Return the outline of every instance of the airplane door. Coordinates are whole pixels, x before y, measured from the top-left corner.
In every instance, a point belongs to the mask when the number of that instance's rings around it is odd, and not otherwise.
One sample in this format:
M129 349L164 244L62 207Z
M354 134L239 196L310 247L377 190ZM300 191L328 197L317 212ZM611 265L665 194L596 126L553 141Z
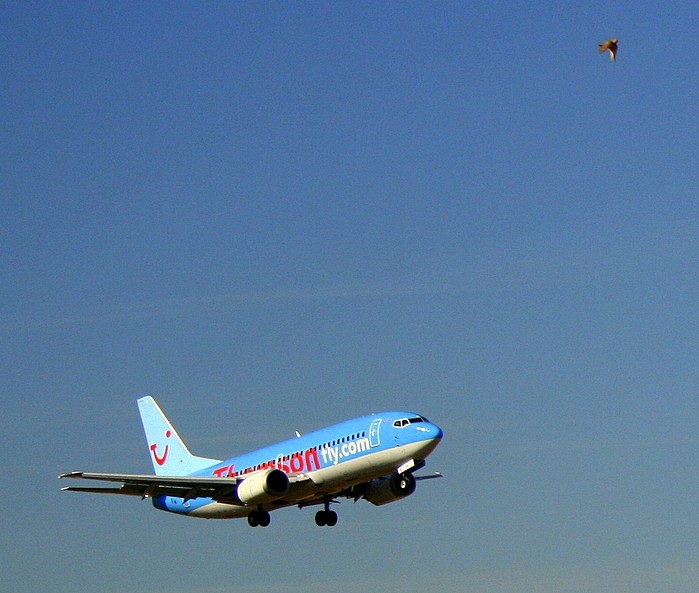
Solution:
M378 418L371 421L369 433L370 445L372 447L376 447L380 445L380 427L382 420L381 418Z

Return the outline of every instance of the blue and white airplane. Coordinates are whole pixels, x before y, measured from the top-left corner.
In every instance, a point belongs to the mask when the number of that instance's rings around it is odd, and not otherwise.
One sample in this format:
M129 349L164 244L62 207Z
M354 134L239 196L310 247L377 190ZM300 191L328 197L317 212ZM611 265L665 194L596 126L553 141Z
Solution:
M404 498L415 491L416 480L440 477L439 473L415 476L414 472L424 467L426 458L438 445L443 435L442 430L421 415L405 412L388 412L361 417L334 425L272 445L226 460L193 456L152 396L137 400L155 474L149 475L73 472L62 474L58 478L78 478L120 483L119 487L64 487L65 491L120 494L150 498L157 509L193 517L224 519L246 517L250 526L269 526L271 510L295 505L300 508L317 504L324 507L314 515L317 526L335 526L338 515L329 508L340 496L357 500L363 498L377 506Z

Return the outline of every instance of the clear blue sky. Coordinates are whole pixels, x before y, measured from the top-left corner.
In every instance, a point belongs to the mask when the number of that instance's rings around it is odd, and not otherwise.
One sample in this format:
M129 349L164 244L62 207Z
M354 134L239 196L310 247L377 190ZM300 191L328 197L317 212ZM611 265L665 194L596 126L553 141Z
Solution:
M623 593L694 592L699 588L699 202L699 53L696 2L505 2L106 3L2 2L0 6L0 366L3 502L0 524L0 590L16 593L245 592ZM71 470L150 472L135 399L154 394L197 454L225 457L342 419L384 409L412 409L443 426L445 438L428 465L447 477L422 484L410 499L381 508L344 502L336 529L316 529L311 509L275 512L271 528L251 530L244 521L204 522L160 513L141 500L60 493L56 475ZM620 38L618 63L597 52L597 44L611 36Z

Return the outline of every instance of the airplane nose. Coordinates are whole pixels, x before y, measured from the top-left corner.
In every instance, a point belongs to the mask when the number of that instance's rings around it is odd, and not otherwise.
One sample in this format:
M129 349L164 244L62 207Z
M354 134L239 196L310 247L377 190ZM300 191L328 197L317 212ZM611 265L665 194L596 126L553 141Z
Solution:
M438 426L432 423L427 423L424 426L420 425L419 430L420 430L426 433L426 438L431 440L436 439L440 439L443 437L443 433L442 429Z
M422 425L418 425L418 430L422 432L423 436L419 439L423 444L421 452L425 457L431 453L439 444L443 436L443 430L438 426L429 422Z

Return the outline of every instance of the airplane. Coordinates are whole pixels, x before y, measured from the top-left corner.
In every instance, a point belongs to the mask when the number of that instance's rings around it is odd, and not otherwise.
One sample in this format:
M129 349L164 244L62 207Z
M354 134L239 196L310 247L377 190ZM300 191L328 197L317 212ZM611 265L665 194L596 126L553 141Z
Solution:
M62 474L58 477L121 483L116 487L63 487L63 491L116 494L150 498L156 509L187 516L211 519L246 518L251 527L270 525L270 511L295 505L300 508L317 505L324 507L315 514L315 525L331 527L337 525L337 513L330 509L330 504L339 502L336 498L364 499L375 505L382 505L405 498L416 490L416 481L441 477L439 472L418 476L413 474L425 466L425 459L442 440L443 430L419 414L393 411L359 417L302 435L296 430L296 437L226 460L194 456L154 399L148 395L137 400L155 475L72 472Z

